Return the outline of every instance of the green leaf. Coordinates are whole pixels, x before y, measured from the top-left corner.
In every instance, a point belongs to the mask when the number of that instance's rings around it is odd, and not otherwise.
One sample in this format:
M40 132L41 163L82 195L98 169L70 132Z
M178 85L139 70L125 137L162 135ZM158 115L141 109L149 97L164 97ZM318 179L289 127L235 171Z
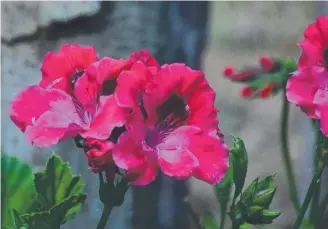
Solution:
M232 164L230 159L230 165L227 173L226 174L224 179L214 187L215 192L216 196L217 199L220 204L220 228L223 228L225 221L228 205L230 197L230 193L232 188L233 180L233 169Z
M243 140L242 140L238 137L233 136L233 147L230 151L230 156L233 168L233 178L235 186L235 197L237 197L241 192L244 185L245 180L247 172L248 162L247 150L246 149Z
M240 225L240 229L248 229L252 228L252 225L247 223L243 223L245 224Z
M17 158L5 155L1 155L1 211L1 225L13 226L12 219L9 212L10 209L16 209L16 211L24 213L28 212L32 206L33 200L36 194L33 181L34 176L31 167L27 164Z
M14 209L11 209L9 212L11 218L13 223L13 227L16 229L28 229L28 227L26 223L19 212Z
M217 221L216 221L215 217L212 212L207 211L203 219L203 229L218 229Z
M26 214L22 216L25 221L28 222L29 227L33 229L43 228L44 229L54 229L58 228L59 229L61 224L65 223L66 222L62 220L65 216L66 215L71 215L67 213L75 209L75 207L80 205L80 203L83 203L86 197L86 195L80 194L81 195L73 196L65 200L61 203L53 207L48 211L38 212L30 214Z
M61 206L60 216L58 220L61 224L72 218L80 209L86 197L83 194L83 185L80 176L73 176L71 169L68 164L62 161L60 157L53 155L48 161L45 170L41 172L35 174L35 185L38 196L37 200L40 214L45 217L47 216L40 213L47 212L57 206ZM67 207L67 209L62 209L62 207ZM81 199L81 195L85 197ZM64 210L65 214L61 214ZM77 203L76 200L80 200Z

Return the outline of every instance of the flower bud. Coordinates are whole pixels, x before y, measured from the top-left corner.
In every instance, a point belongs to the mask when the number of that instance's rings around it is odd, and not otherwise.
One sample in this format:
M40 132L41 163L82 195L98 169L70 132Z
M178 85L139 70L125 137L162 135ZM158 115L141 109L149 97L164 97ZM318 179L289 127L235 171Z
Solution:
M271 188L269 189L268 189L261 191L255 195L254 200L254 204L262 207L268 209L270 205L274 196L275 192L276 192L276 188Z

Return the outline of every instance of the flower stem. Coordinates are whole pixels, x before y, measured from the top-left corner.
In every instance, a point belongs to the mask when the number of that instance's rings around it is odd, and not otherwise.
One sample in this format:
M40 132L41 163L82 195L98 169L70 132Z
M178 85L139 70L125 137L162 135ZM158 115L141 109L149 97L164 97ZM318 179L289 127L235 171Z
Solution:
M301 225L302 221L310 203L314 193L317 188L318 190L320 183L319 181L322 173L324 169L324 164L322 163L320 163L320 165L313 178L307 192L306 196L299 213L294 225L292 229L299 229Z
M105 228L111 212L112 208L112 207L108 205L104 205L103 208L102 214L99 222L96 229L103 229Z
M289 193L296 212L299 212L300 208L300 205L298 200L298 196L296 184L291 161L289 148L288 145L288 125L289 107L289 103L286 97L286 87L283 92L283 105L281 113L281 131L280 135L281 139L281 149L282 157L287 175L289 186Z
M315 148L316 146L314 162L313 167L314 165L314 171L317 171L319 166L320 166L321 160L321 152L323 148L323 142L324 140L321 131L319 127L319 123L318 120L315 124L316 132L316 137ZM320 198L320 189L321 183L319 180L318 188L314 192L311 205L310 214L310 219L312 223L313 224L317 224L315 223L319 220L318 217L320 214L319 204Z
M106 204L102 201L104 203L103 208L102 214L100 219L99 221L96 229L103 229L105 228L110 215L111 211L113 207L112 205L108 204ZM105 185L103 176L101 172L97 175L99 175L100 188L99 192L100 196L101 199L101 191L104 186Z
M232 229L238 229L239 227L236 221L235 216L235 208L237 196L236 190L235 192L232 200L232 203L230 209L232 224Z

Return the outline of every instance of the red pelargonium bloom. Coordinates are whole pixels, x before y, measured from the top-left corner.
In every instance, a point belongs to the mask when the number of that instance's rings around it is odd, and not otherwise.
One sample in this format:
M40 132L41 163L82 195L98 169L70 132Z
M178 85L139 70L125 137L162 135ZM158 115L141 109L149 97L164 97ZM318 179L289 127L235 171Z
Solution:
M255 92L253 88L251 87L245 86L247 87L242 88L241 92L241 96L244 98L247 98L255 94L253 93Z
M81 46L77 44L64 44L57 53L53 52L49 52L45 55L41 69L42 75L42 79L39 84L41 87L46 88L50 87L60 89L67 92L72 93L74 84L78 78L82 75L87 67L92 63L98 60L96 52L95 47L91 46Z
M261 88L259 92L259 96L262 98L268 98L277 86L277 84L275 83L271 83L265 86L266 87Z
M320 119L321 127L322 130L327 136L328 132L328 124L325 118L328 114L326 113L328 105L328 72L320 67L309 67L305 68L301 68L290 77L287 83L286 90L286 95L288 100L293 103L300 107L310 118Z
M275 64L271 57L267 56L263 56L260 58L260 62L265 72L269 72L274 66Z
M76 136L78 133L83 137L90 137L98 139L105 139L109 137L113 129L124 125L129 111L126 109L118 106L114 96L101 96L100 93L101 86L91 77L85 73L75 82L74 95L72 96L61 90L53 88L45 89L36 85L27 87L16 96L11 102L9 111L11 119L24 133L29 143L34 144L40 147L47 147L57 143L61 140Z
M240 82L246 81L250 81L252 80L261 74L269 72L275 65L275 63L271 57L265 56L260 57L260 62L261 66L254 66L246 67L240 71L236 71L234 67L230 66L226 66L223 71L223 75L228 78L234 81L242 81Z
M88 159L88 164L94 173L98 173L102 171L110 171L111 177L115 176L116 168L116 167L112 158L112 151L116 144L112 142L107 140L101 140L89 138L87 138L84 142L84 147L85 153Z
M304 41L303 41L298 44L302 49L302 53L299 59L298 64L299 68L311 66L316 66L326 68L328 68L328 16L319 16L314 23L309 25L304 32L304 37L305 37Z
M116 94L119 104L134 109L134 115L129 118L125 126L127 130L119 138L116 146L113 151L113 158L117 166L133 174L139 174L138 178L134 181L134 185L146 185L155 179L159 167L166 175L182 179L192 176L214 185L223 178L228 167L228 149L219 136L217 114L218 110L214 108L215 93L209 86L202 72L194 71L182 64L165 65L153 73L142 63L136 62L129 71L122 73L119 78Z

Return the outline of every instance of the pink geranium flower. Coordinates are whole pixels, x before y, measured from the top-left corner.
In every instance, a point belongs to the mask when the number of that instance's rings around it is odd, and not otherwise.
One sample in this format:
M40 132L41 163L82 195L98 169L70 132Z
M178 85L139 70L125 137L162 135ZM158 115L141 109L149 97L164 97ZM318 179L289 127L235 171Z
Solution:
M326 121L328 116L328 70L327 72L328 64L328 16L321 16L317 18L315 23L309 25L304 32L305 40L299 43L299 45L302 49L302 53L299 59L298 64L299 70L294 73L289 79L286 88L287 99L301 108L310 118L319 119L322 132L326 135L328 135L328 122Z
M214 107L215 93L209 86L202 72L194 71L182 64L165 65L159 69L149 68L140 62L136 62L129 71L122 72L118 80L118 84L115 95L121 106L132 108L134 115L129 118L126 124L127 131L120 136L116 146L113 151L113 158L118 167L126 170L130 173L139 174L138 178L132 183L136 185L145 185L155 180L159 167L166 175L182 179L192 176L214 185L223 178L228 167L228 150L222 139L218 127L217 111Z
M74 84L78 78L82 75L87 67L92 63L97 61L98 59L96 52L95 47L91 46L82 46L75 44L64 44L57 53L53 52L49 52L45 55L41 69L42 75L42 79L39 84L40 87L46 88L50 87L60 89L67 92L72 93Z
M45 89L36 85L27 87L16 96L11 102L9 111L11 119L24 133L26 138L29 143L42 147L47 147L57 143L62 140L73 137L79 134L83 137L91 137L97 139L105 139L109 137L113 129L124 125L128 114L128 110L118 106L114 95L104 96L100 95L101 85L86 73L76 80L74 87L74 94L70 95L64 91L54 88L49 88Z

